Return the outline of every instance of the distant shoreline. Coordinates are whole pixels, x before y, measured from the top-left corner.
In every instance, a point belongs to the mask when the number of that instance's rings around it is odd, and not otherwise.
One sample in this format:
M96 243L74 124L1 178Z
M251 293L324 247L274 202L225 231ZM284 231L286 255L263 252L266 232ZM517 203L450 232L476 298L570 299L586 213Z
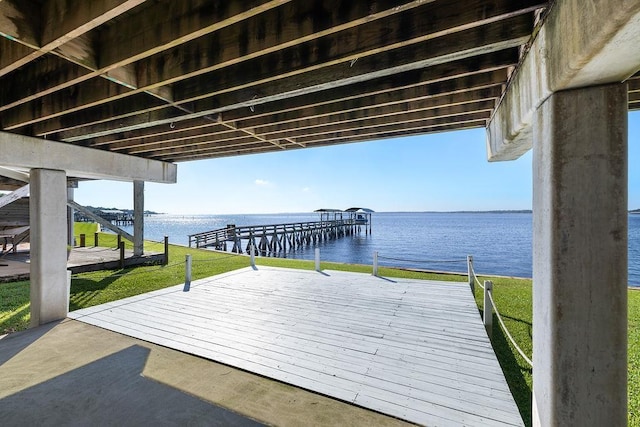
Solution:
M532 210L523 209L525 210L470 210L448 211L378 211L373 213L394 214L407 214L416 213L439 214L523 214L533 214ZM316 212L296 212L252 213L233 213L229 214L213 213L173 213L157 212L147 210L143 211L145 216L156 215L189 216L198 216L221 215L231 216L238 215L287 215L312 214ZM111 208L111 210L119 210L124 212L133 214L133 210L129 209L119 209ZM628 214L640 214L640 209L628 210ZM88 206L91 209L106 209L104 208L96 208Z
M382 214L408 214L417 213L422 214L424 213L429 214L515 214L532 214L533 210L482 210L480 211L466 210L460 211L377 211L373 213ZM149 212L149 214L156 215L189 216L203 216L222 215L226 216L255 215L297 215L314 214L314 212L279 212L267 213L263 212L253 213L185 213L173 213ZM640 209L628 210L628 214L640 214Z

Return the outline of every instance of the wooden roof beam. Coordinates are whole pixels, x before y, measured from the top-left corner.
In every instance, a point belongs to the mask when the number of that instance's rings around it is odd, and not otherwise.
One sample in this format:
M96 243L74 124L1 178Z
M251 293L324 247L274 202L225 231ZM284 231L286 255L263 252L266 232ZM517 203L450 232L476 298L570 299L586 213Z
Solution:
M247 22L237 20L235 24L222 28L211 37L202 37L180 45L168 51L155 49L156 54L149 58L143 58L136 66L140 80L129 77L123 80L127 87L134 89L130 92L122 91L110 97L90 96L86 98L77 95L73 99L75 108L69 109L61 108L46 115L32 118L30 122L18 121L18 117L28 116L33 107L26 105L13 115L17 119L7 120L6 130L48 119L99 103L105 103L138 93L157 91L174 82L272 52L386 16L404 11L425 3L421 1L383 0L375 6L384 10L373 13L369 4L362 2L339 2L322 4L310 2L294 3L289 7L267 10ZM123 32L128 30L128 34L137 34L141 29L118 26L117 30L106 29L109 34L101 38L105 48L101 55L101 61L108 64L116 62L115 55L121 55L122 43L129 47L130 41L121 40ZM173 5L181 9L172 14L165 11L164 18L200 13L199 9L193 10ZM44 99L37 102L59 104L60 102ZM108 67L110 76L120 69ZM167 32L163 25L159 25L161 36ZM265 34L261 37L247 37L247 34ZM13 107L22 101L16 101L7 105ZM63 93L54 96L66 97ZM189 17L195 22L197 17ZM175 40L167 39L176 45ZM172 45L165 44L164 49Z
M362 129L393 124L400 122L406 123L423 121L426 119L450 117L483 112L490 114L496 103L498 97L486 99L476 100L468 100L455 104L449 104L434 106L427 102L417 102L396 105L396 108L380 107L346 113L341 113L323 120L312 120L300 127L269 132L259 133L266 138L283 138L287 136L297 139L333 132Z
M266 61L255 66L246 66L239 69L230 69L199 82L198 86L211 86L211 81L217 79L216 85L223 89L219 92L207 93L207 99L190 104L196 113L162 118L150 118L149 112L128 118L115 128L109 123L93 126L86 129L79 128L62 133L55 138L70 142L107 135L117 132L136 130L183 120L188 120L240 108L248 108L271 102L371 80L399 73L423 68L522 45L528 40L533 17L526 15L511 18L503 23L490 24L485 27L478 27L391 52L372 56L359 60L356 67L349 67L348 63L341 63L325 68L315 66L298 70L296 79L284 61L278 61L278 66ZM246 92L245 101L237 101L243 98L240 93L229 93L229 89ZM136 108L132 106L131 111L136 115ZM249 94L260 93L257 98ZM176 99L182 99L175 91Z
M418 130L445 125L462 124L471 122L486 121L490 118L490 111L479 111L477 112L462 112L458 114L451 114L440 117L413 117L412 120L400 122L396 121L389 123L367 122L362 123L362 127L347 128L343 130L330 131L307 136L299 137L298 140L307 144L311 144L315 141L321 140L326 141L332 139L346 139L354 137L359 137L374 136L379 133Z
M470 122L486 121L491 115L487 110L483 112L462 113L440 117L421 117L409 122L398 122L379 124L374 121L365 123L363 127L349 128L342 130L339 129L297 138L297 141L304 143L308 145L320 140L341 139L356 137L362 137L374 135L379 132L398 132L403 130L416 131L420 129L425 130L434 127L450 124L464 124ZM222 148L239 146L239 144L226 144L223 142L213 142L208 144L202 144L186 149L183 147L178 149L162 150L155 152L148 156L152 158L167 158L181 153L188 152L208 151L213 148ZM451 120L451 116L457 116L456 120ZM379 129L384 127L386 130ZM292 144L286 147L289 148Z
M388 132L362 136L358 137L345 137L345 139L319 140L311 143L307 143L307 147L318 147L331 145L351 143L383 139L388 139L400 137L404 137L456 130L470 129L484 127L486 123L485 119L472 122L468 122L449 125L436 126L411 130L388 131ZM273 148L268 146L264 146L257 148L239 148L235 149L231 147L225 150L215 149L205 150L198 152L186 152L173 156L169 156L163 160L178 162L192 161L196 160L234 156L265 153L273 150ZM287 149L297 149L301 147L291 145Z
M328 108L338 102L344 102L359 98L369 98L383 93L400 94L405 90L439 82L444 83L435 92L440 90L444 92L457 90L467 85L469 90L488 84L485 74L490 74L492 79L496 77L495 83L504 83L507 68L517 64L519 51L515 48L465 59L370 81L346 87L331 89L299 97L290 98L285 101L264 104L252 112L248 109L233 110L218 115L218 121L235 121L244 120L242 126L260 126L261 123L273 120L274 114L286 114L292 120L316 108ZM194 136L200 129L213 126L208 122L203 122L200 118L174 123L173 128L162 126L112 134L92 139L90 145L97 146L114 143L115 148L122 143L153 138L159 142L177 138L185 131L185 137ZM278 116L277 121L285 120ZM446 82L454 79L452 83Z
M136 18L116 21L101 29L99 37L95 44L99 46L99 52L94 52L92 56L100 59L100 63L91 68L91 72L79 75L75 79L50 82L40 93L25 87L6 96L5 101L12 108L25 102L30 102L33 98L50 94L93 78L102 76L137 89L137 80L133 78L132 71L123 72L120 68L135 70L130 65L143 58L179 45L279 6L291 0L258 0L215 2L204 2L200 0L183 0L178 2L158 2L141 9ZM120 2L129 4L140 3L144 0L101 0L93 1L73 0L92 9L94 3ZM39 80L46 76L46 72L41 72L36 68L23 78L29 81ZM141 91L157 95L164 92L144 87ZM69 53L62 49L58 54L69 58ZM121 75L130 76L125 81Z
M352 111L379 106L398 104L413 100L424 100L435 98L432 102L434 106L438 102L450 102L450 100L443 101L443 95L450 94L459 94L454 102L460 102L465 99L474 99L478 97L499 97L501 93L499 85L504 81L506 70L497 70L492 72L441 81L419 86L407 85L407 88L398 87L394 90L376 91L374 87L372 92L365 92L357 96L352 96L341 99L332 99L329 103L305 105L295 110L288 108L291 102L281 102L280 106L285 112L254 117L250 116L234 121L236 128L249 128L263 132L262 127L267 126L286 129L299 126L297 121L304 119L308 120L347 111ZM177 140L177 136L173 136L171 141L160 140L147 144L140 152L156 149L162 146L174 146L187 142ZM112 150L126 149L132 146L132 141L113 141L108 147ZM142 143L134 143L140 147ZM223 118L223 122L229 121ZM315 100L306 100L312 102Z
M489 111L495 106L495 102L500 93L498 90L478 90L479 99L471 100L461 94L440 96L430 99L409 103L413 108L407 109L407 103L399 105L392 111L387 108L373 106L365 110L357 111L348 118L341 118L347 115L343 112L337 112L331 117L313 120L311 119L305 123L301 123L301 127L290 127L274 124L274 128L282 128L276 135L266 135L262 129L254 128L254 133L262 134L264 142L271 139L284 140L292 140L299 142L298 138L323 127L331 127L335 129L351 127L354 121L366 119L370 121L401 121L396 118L386 119L398 115L406 115L401 118L402 121L412 120L411 116L422 119L459 114L466 112ZM138 146L134 148L122 147L128 154L157 153L178 148L193 147L203 144L208 144L228 142L236 138L233 134L225 133L221 134L211 133L194 138L182 139L165 144L155 143ZM334 117L339 117L343 120L338 120ZM362 126L361 122L356 126Z
M411 103L423 105L442 105L446 103L455 104L473 101L479 97L483 99L499 97L501 93L500 86L500 77L505 73L495 72L432 83L420 86L373 94L345 99L337 99L333 102L321 105L317 105L258 118L249 117L235 121L241 127L251 127L267 134L272 130L297 129L301 128L312 122L330 120L326 118L335 115L385 107L392 111L399 105L405 105Z
M144 0L94 0L90 2L83 0L45 0L39 8L31 2L11 0L0 1L0 33L6 37L31 49L31 52L21 51L29 54L0 70L0 76L4 75L47 53L51 52L63 45L79 37L116 16L128 11L144 2ZM95 57L93 53L88 54Z
M409 123L420 123L422 127L426 122L434 121L438 119L453 118L458 121L470 116L471 120L488 119L495 104L495 99L473 102L458 105L435 107L406 111L398 111L393 114L376 112L372 110L369 115L360 115L339 121L320 124L293 131L285 131L278 134L264 136L269 139L293 139L297 142L308 144L308 139L317 138L327 134L334 134L338 132L366 132L370 129L391 126L399 126L399 122L405 125ZM167 147L154 150L146 150L150 157L162 157L168 154L174 154L181 151L189 151L205 149L218 143L211 141L195 144L184 144L178 147ZM399 120L397 115L403 115ZM219 142L228 142L224 139ZM282 149L287 148L281 145ZM438 124L443 124L441 120Z

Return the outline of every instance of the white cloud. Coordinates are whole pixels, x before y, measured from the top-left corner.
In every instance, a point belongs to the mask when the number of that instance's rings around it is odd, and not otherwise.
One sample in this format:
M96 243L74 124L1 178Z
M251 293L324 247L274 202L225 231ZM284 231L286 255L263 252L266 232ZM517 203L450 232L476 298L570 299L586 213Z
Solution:
M309 192L312 190L308 187L304 187L302 190L302 192Z
M261 186L268 186L272 184L269 181L261 179L256 179L255 182L256 185Z

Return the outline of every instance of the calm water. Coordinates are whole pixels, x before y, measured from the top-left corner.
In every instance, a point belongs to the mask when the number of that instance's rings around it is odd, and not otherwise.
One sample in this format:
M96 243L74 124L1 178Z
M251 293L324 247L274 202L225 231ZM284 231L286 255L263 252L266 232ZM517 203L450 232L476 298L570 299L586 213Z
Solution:
M466 272L466 264L462 262L446 263L430 261L447 260L464 260L467 254L473 255L475 268L478 273L532 277L532 214L528 213L374 213L372 220L373 231L371 235L361 235L323 242L319 245L322 260L350 263L371 264L374 251L379 251L380 265L393 265L429 269ZM145 239L160 240L167 235L172 243L188 245L188 235L223 227L227 224L248 225L270 224L318 220L317 213L299 214L233 215L182 216L174 215L156 215L147 217L145 224ZM629 215L629 283L640 287L640 215ZM313 246L286 253L288 258L314 259ZM409 261L389 260L384 257L396 258Z

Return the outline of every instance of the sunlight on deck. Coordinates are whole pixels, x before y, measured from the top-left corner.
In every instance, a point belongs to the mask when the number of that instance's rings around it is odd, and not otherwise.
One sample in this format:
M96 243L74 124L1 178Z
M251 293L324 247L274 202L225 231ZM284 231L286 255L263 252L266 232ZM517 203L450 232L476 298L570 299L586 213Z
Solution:
M332 271L319 272L261 267L257 271L249 268L193 282L188 292L177 286L73 312L69 317L117 332L223 363L406 420L422 424L455 425L522 425L522 421L485 332L473 298L466 283L460 283L381 278L363 274Z

